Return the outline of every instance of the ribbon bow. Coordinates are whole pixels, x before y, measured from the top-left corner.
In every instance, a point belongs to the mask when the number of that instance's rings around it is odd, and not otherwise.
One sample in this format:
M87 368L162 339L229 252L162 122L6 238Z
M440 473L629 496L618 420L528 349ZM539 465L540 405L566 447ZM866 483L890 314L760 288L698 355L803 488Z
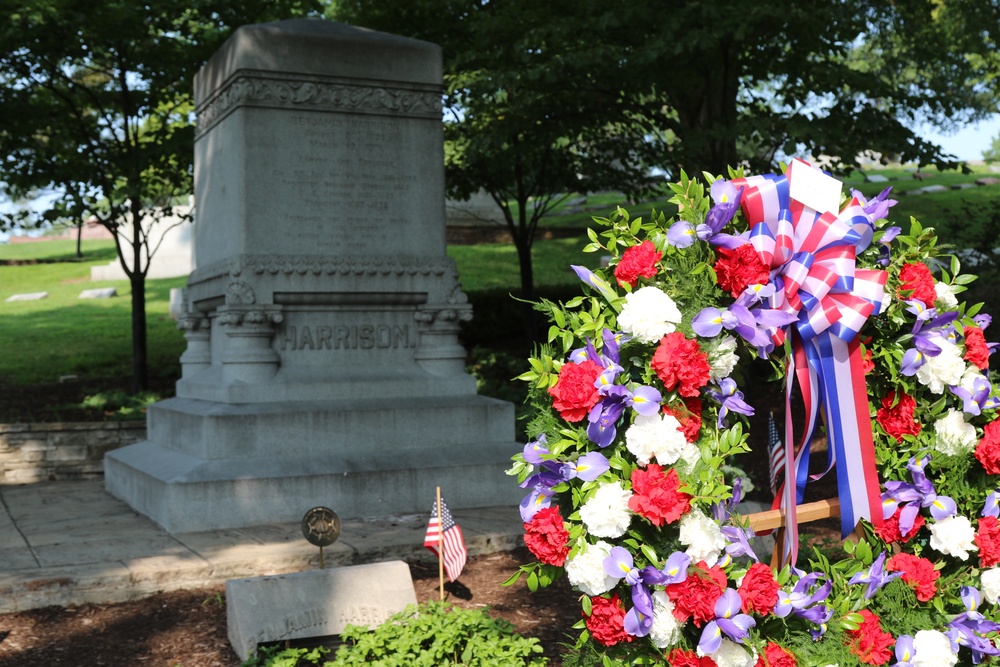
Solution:
M769 267L775 289L769 305L795 316L796 321L780 334L777 342L791 334L793 354L788 359L786 395L786 479L775 501L785 509L787 542L784 553L793 564L797 555L796 504L802 502L808 471L808 453L820 401L824 408L830 442L828 470L837 464L843 535L852 531L861 517L880 524L882 515L871 425L858 334L869 316L879 313L887 272L857 268L855 256L869 245L874 225L855 197L838 213L840 184L802 160L794 160L784 175L772 174L733 180L732 185L745 188L741 205L751 226L750 241L761 260ZM798 446L794 447L791 407L792 388L796 377L801 387L808 423ZM789 479L795 479L796 495L792 497Z

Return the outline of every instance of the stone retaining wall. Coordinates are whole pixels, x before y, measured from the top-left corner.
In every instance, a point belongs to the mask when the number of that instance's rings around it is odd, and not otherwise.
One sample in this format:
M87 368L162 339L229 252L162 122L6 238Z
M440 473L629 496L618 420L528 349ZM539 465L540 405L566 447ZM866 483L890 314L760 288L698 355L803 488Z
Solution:
M106 452L144 439L146 435L146 421L126 421L122 422L81 422L25 424L0 424L0 484L15 484L51 480L95 478L103 475L103 459Z

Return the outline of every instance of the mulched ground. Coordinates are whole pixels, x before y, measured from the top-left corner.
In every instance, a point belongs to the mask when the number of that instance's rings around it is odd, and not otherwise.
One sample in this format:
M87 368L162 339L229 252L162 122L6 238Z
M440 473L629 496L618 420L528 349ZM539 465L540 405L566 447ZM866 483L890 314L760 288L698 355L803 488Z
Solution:
M240 661L228 643L224 586L166 593L127 603L70 607L53 607L0 616L0 667L134 667L139 664L160 667L239 667ZM489 608L491 614L511 622L522 635L538 638L556 667L563 643L571 642L571 626L580 619L580 604L564 579L532 595L522 581L508 588L500 585L523 563L529 562L530 554L522 549L512 552L472 557L457 582L446 584L446 599L463 608ZM418 601L439 599L437 565L429 562L410 563Z

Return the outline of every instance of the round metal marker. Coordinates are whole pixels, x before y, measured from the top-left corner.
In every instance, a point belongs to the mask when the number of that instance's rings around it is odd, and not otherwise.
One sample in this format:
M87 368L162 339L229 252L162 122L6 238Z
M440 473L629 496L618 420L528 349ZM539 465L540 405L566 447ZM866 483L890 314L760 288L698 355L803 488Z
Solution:
M331 509L322 506L312 508L305 513L301 523L301 529L306 540L312 544L320 548L320 567L322 570L325 566L323 547L333 544L339 536L341 531L341 522L339 516Z

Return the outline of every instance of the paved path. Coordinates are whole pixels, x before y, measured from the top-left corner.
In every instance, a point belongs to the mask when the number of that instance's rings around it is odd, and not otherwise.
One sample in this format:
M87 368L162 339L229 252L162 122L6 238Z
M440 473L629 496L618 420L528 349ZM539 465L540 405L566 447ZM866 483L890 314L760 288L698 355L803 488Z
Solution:
M48 482L0 488L0 614L52 605L126 601L161 591L201 587L230 579L290 572L319 567L319 550L304 540L298 522L237 529L172 535L105 492L102 480ZM422 546L429 514L415 514L343 521L340 540L324 550L327 567L414 557L433 558ZM453 511L471 554L508 550L521 544L522 525L516 506Z

